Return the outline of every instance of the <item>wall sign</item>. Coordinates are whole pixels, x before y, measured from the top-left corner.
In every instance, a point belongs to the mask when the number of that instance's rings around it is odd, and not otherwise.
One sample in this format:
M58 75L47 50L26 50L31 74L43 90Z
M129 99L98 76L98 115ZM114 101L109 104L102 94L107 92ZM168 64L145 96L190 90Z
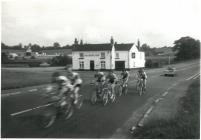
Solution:
M94 56L101 56L98 54L86 54L83 56L91 56L89 57Z

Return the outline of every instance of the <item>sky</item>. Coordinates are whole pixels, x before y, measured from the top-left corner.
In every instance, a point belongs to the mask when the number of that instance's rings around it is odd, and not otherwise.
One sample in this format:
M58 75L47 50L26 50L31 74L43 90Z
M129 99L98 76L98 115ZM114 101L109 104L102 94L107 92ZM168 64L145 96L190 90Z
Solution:
M30 43L34 44L38 44L42 46L50 46L55 42L59 42L61 46L69 44L69 45L73 44L75 38L82 39L84 43L109 43L111 35L117 43L137 43L138 38L141 43L145 43L152 47L173 46L174 41L184 36L190 36L201 41L201 0L1 0L1 41L8 45L15 45L21 43L25 45Z

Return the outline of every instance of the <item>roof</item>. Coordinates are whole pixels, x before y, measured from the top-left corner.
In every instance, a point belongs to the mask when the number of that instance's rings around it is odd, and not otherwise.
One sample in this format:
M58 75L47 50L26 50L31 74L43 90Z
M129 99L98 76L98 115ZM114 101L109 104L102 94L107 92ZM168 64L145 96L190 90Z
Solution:
M1 49L1 52L5 52L14 53L25 53L27 51L24 49L19 49L21 50L15 49Z
M50 49L46 50L41 50L41 52L43 52L49 55L53 55L57 53L62 54L71 54L72 52L72 50L70 49Z
M72 51L111 51L112 49L112 45L109 43L105 44L89 44L77 45L73 47ZM126 51L130 50L133 45L133 43L128 43L130 44L115 44L114 47L115 45L115 50L119 50Z
M129 43L127 44L115 44L115 50L120 51L118 50L126 51L130 50L134 44L133 43Z

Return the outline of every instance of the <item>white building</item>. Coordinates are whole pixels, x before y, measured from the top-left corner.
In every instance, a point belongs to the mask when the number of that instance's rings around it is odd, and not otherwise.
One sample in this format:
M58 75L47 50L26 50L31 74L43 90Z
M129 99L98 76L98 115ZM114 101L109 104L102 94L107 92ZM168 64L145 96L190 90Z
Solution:
M120 44L114 43L113 39L111 39L111 43L103 44L91 44L75 45L73 49L72 50L72 61L73 69L76 70L87 70L108 69L125 69L123 68L130 69L144 67L145 65L145 56L144 52L140 52L137 48L133 43L127 44Z

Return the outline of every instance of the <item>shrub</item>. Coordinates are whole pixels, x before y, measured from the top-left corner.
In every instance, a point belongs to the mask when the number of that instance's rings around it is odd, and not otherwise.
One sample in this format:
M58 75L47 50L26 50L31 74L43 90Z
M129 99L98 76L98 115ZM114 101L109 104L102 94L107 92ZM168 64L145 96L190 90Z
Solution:
M65 66L69 64L72 64L72 58L68 56L64 55L66 56L57 56L53 58L52 57L51 64L53 66Z

